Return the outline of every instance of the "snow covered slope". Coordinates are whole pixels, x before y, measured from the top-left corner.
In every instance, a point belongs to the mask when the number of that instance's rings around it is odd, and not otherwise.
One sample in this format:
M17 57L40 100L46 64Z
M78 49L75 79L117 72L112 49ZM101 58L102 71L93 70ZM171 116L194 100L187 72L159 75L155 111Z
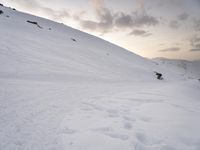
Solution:
M178 72L154 63L137 55L103 40L71 28L64 25L31 15L22 13L6 7L0 6L0 10L4 11L0 16L0 150L123 150L196 150L200 149L200 135L199 131L200 121L200 82L196 79L191 79L185 78ZM160 72L164 75L164 81L157 80L154 74L154 70Z
M155 62L163 67L168 68L168 70L173 71L171 72L175 72L181 76L186 77L184 78L197 79L199 78L200 80L200 61L192 61L180 60L172 59L160 58L156 58L152 60L156 61Z
M0 57L1 63L1 77L10 78L15 77L15 78L39 80L69 80L69 78L106 79L119 80L138 79L138 77L142 79L143 77L148 79L152 78L152 71L144 65L151 65L148 61L130 52L87 34L54 22L37 17L17 12L11 9L1 8L5 12L1 17L1 40L0 42L3 53ZM38 23L41 28L34 24L29 23L26 21L33 21ZM144 72L150 75L142 75ZM6 15L10 15L9 19ZM8 62L6 64L2 62ZM10 67L11 63L13 67Z

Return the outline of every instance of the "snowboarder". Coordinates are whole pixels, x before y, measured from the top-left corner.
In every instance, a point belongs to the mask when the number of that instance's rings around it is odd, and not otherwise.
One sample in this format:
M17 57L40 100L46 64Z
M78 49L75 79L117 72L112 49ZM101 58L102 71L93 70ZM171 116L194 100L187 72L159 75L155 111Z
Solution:
M157 72L153 72L156 74L157 78L157 79L162 80L163 80L162 74Z

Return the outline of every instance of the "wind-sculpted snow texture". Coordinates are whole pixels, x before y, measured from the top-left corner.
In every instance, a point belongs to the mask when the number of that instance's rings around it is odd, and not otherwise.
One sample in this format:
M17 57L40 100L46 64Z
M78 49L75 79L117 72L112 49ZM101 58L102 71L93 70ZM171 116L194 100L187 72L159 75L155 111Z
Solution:
M191 76L181 75L177 68L170 69L161 63L155 63L105 41L61 24L57 23L41 18L22 13L6 7L0 6L0 8L4 13L0 15L0 150L200 150L200 84L198 74ZM162 72L164 80L157 80L154 71ZM41 28L34 24L28 23L27 20L37 23ZM198 68L198 65L192 65L194 70Z

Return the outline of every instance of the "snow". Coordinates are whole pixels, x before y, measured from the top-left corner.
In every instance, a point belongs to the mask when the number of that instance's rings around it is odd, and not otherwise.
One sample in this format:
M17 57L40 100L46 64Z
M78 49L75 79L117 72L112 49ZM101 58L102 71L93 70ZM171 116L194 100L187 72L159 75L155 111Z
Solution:
M158 64L162 65L163 67L167 68L172 71L175 72L181 76L182 76L187 79L187 78L192 79L200 78L200 60L191 61L181 60L172 59L160 58L156 58L152 60L154 61Z
M27 14L16 11L6 7L0 7L4 12L0 17L0 122L0 149L5 150L101 150L156 150L200 150L200 133L199 129L200 123L200 97L199 66L198 62L190 63L190 74L183 74L184 70L177 66L180 62L172 63L172 60L162 63L148 60L128 51L103 40L55 22ZM163 74L164 80L157 80L154 71L157 71ZM33 24L27 23L26 20L36 21L42 29Z

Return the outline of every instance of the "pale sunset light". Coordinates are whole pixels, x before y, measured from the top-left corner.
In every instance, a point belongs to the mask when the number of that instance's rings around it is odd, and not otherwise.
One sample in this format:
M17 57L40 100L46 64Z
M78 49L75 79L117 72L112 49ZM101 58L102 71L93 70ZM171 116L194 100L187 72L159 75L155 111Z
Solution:
M7 6L14 7L18 10L33 14L59 22L61 22L69 26L99 37L122 47L140 55L149 58L162 57L184 59L195 60L200 58L200 4L200 0L122 0L77 0L73 1L69 0L24 0L0 0L0 2Z

